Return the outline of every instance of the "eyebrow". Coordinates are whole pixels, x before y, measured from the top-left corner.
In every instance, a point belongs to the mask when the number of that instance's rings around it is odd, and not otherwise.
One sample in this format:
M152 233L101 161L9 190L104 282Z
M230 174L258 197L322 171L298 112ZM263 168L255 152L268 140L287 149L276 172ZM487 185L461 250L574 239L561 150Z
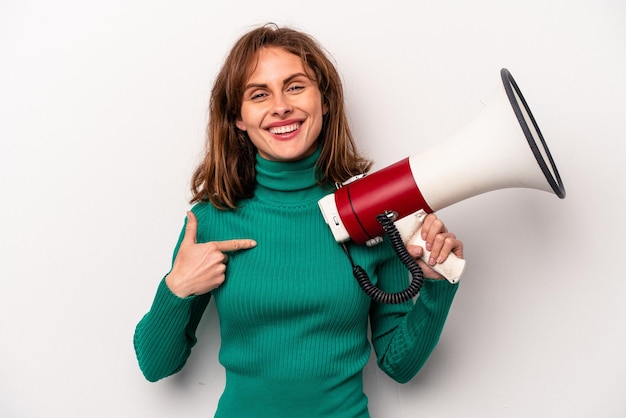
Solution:
M305 73L296 73L289 76L283 80L283 85L287 84L293 80L293 79L302 76L310 80L312 79ZM263 83L250 83L245 86L244 91L246 91L252 88L267 88L268 85Z

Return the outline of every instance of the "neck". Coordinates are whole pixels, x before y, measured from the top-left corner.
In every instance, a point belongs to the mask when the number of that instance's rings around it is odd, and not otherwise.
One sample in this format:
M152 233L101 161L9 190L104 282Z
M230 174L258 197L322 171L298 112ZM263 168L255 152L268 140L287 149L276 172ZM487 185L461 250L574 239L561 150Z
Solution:
M284 162L267 160L257 154L256 159L256 174L257 185L255 194L259 199L283 203L302 203L313 200L318 200L332 190L323 190L317 183L316 164L322 149L318 148L313 154L300 160Z

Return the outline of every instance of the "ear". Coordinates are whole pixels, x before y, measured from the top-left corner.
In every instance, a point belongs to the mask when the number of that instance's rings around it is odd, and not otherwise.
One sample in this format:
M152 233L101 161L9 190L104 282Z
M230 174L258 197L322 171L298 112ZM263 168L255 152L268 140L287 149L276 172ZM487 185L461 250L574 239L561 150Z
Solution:
M236 122L236 127L242 131L246 131L247 130L245 125L241 119L237 119Z
M323 100L322 107L322 114L325 115L327 114L329 110L329 106L327 101L325 100Z

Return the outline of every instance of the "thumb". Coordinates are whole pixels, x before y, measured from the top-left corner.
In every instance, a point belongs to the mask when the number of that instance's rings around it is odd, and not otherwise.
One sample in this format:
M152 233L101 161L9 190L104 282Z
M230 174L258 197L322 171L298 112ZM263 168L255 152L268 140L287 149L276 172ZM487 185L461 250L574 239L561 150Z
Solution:
M423 249L421 246L417 245L413 245L409 244L410 245L406 245L407 250L412 257L417 258L422 256L423 254Z
M183 238L183 242L187 243L196 244L197 224L197 220L194 213L188 210L187 215L187 220L184 237Z

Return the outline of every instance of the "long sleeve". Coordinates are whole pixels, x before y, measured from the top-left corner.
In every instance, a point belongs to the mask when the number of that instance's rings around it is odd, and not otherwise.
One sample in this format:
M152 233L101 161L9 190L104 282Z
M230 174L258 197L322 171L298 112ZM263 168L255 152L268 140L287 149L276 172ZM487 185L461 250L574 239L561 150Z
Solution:
M181 298L171 292L163 277L159 284L150 310L141 320L136 327L133 342L139 366L146 379L153 382L176 373L184 366L192 348L197 342L195 332L211 296L210 294ZM172 261L175 259L181 244L184 235L186 219L173 254Z
M444 326L451 304L458 287L444 280L436 280L426 279L415 302L411 300L399 305L373 303L370 312L373 345L376 353L379 367L392 378L401 383L405 383L415 376L425 363L437 344ZM407 275L406 270L398 271L398 264L388 262L379 269L379 287L388 292L397 292L407 287L407 280L390 280L389 277L400 277L405 279Z
M199 322L210 298L210 294L180 298L172 293L163 279L159 285L151 309L137 325L134 336L134 347L140 368L147 380L154 382L177 372L183 367L196 341L195 332Z

